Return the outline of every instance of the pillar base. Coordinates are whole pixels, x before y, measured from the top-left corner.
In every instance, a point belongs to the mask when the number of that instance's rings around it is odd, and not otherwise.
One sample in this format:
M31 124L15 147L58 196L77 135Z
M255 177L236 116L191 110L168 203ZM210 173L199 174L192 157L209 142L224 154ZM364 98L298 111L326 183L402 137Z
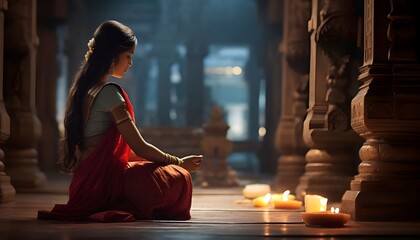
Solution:
M420 177L419 179L420 167L419 159L420 150L418 144L414 141L410 141L402 135L400 140L367 139L359 152L362 161L359 167L359 173L350 184L350 189L343 195L341 211L351 213L352 219L360 221L415 221L420 220L420 208L416 207L420 201Z
M10 177L3 173L0 173L0 203L4 203L14 201L16 193L16 191L10 182Z
M306 161L304 155L284 155L279 158L278 163L279 167L275 178L272 184L274 190L278 192L283 192L287 190L294 192L299 183L299 178L304 174L305 170Z
M341 205L340 211L350 214L353 220L358 221L416 221L420 220L420 208L416 207L420 201L420 193L412 191L393 191L373 192L355 191L349 190L343 195Z
M354 177L357 167L355 154L353 149L349 148L335 149L328 149L330 150L312 148L307 152L306 157L307 163L305 167L305 173L299 180L299 184L296 190L297 199L303 199L305 194L312 194L321 195L329 199L329 202L339 202L345 192L348 188L351 181ZM353 135L351 132L349 135ZM357 141L353 141L354 144Z
M46 176L39 169L36 158L37 154L36 149L25 149L27 150L6 151L6 167L5 172L10 176L12 185L14 186L17 192L39 189L45 186L47 182Z
M10 177L6 175L4 171L5 167L2 161L4 158L4 152L1 148L0 151L0 203L4 203L14 201L15 197L16 191L12 185L11 186Z

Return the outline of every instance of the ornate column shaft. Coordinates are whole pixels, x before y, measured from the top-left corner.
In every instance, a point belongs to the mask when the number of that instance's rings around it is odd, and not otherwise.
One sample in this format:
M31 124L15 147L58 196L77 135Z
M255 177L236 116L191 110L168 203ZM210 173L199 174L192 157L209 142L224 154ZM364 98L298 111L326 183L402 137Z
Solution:
M179 42L178 35L179 30L177 13L179 13L173 9L179 6L179 2L169 1L164 2L160 2L160 6L159 23L156 29L154 52L157 58L158 68L158 81L157 120L159 121L159 125L164 126L174 126L176 119L172 115L174 110L174 103L173 99L174 93L174 85L171 80L172 74L172 66L176 61L178 56L177 55L176 46ZM179 112L176 116L178 119ZM171 35L171 39L167 37Z
M350 213L355 220L368 221L407 221L420 219L420 209L415 207L420 201L420 140L420 67L418 41L419 27L419 18L416 12L419 6L418 1L398 0L385 1L371 0L365 0L364 5L364 61L360 71L359 80L363 83L357 95L352 101L352 115L351 124L354 130L367 140L358 152L362 161L359 166L358 173L342 199L342 210Z
M253 141L258 141L259 136L258 131L260 126L259 121L260 116L259 111L259 98L261 86L260 87L261 73L258 67L258 59L257 52L255 44L251 44L250 49L250 55L246 64L244 68L244 77L248 84L248 95L249 93L248 104L249 111L248 118L248 140Z
M170 117L171 105L171 67L175 60L175 47L168 41L163 41L163 40L158 43L160 45L156 53L159 71L158 75L158 106L157 108L159 125L164 126L171 126L172 122Z
M310 49L309 34L307 30L307 22L310 18L311 8L311 4L310 0L286 0L284 3L284 15L283 40L281 45L282 61L281 114L276 135L276 148L280 153L278 160L277 174L273 184L275 189L281 192L288 190L295 190L299 182L299 178L303 175L306 162L305 157L307 148L303 141L302 135L303 123L306 114L308 95L309 61L309 53Z
M6 110L3 98L4 85L3 76L3 71L4 41L5 36L4 33L4 13L7 9L7 0L0 0L0 203L8 202L14 200L15 195L15 191L14 187L10 184L10 178L4 171L5 167L2 161L4 157L3 145L10 135L10 119L8 114Z
M191 41L187 43L187 51L186 56L185 63L186 93L186 125L193 127L201 127L204 121L204 59L208 52L208 47L206 44L200 43L201 41L197 39L196 40L192 39Z
M205 109L204 102L205 97L204 80L204 59L208 53L208 43L207 41L209 33L203 30L208 27L203 15L207 2L191 1L181 1L179 5L181 14L178 27L179 27L178 31L182 32L183 36L181 39L186 48L185 58L183 62L183 78L182 83L185 87L185 125L191 127L202 127L204 120Z
M144 123L147 122L147 117L145 108L146 104L146 96L148 91L147 88L147 82L149 75L149 70L151 67L151 62L152 55L150 50L143 49L139 49L140 54L141 56L139 57L135 55L133 61L136 64L132 67L133 75L138 77L136 78L142 81L136 81L136 93L133 97L135 98L136 106L133 106L135 110L136 116L136 121Z
M258 1L259 15L260 20L263 25L263 35L264 37L262 62L265 74L265 124L266 134L264 135L258 155L260 162L260 172L265 173L272 174L276 173L277 160L278 154L274 146L277 125L279 120L281 109L281 94L279 94L281 90L281 80L282 76L281 71L281 53L279 49L283 33L282 29L283 19L283 1L271 0L267 1Z
M11 120L10 129L10 136L5 145L5 159L6 173L10 175L14 187L18 190L39 188L44 185L46 181L45 175L39 171L37 158L38 154L36 147L41 134L41 124L36 114L35 101L36 71L36 53L39 42L36 31L36 1L30 0L16 0L9 3L9 9L6 15L5 24L5 59L4 84L5 88L4 93L6 108Z
M307 166L296 191L299 198L302 198L304 194L319 194L329 198L329 201L339 201L347 188L356 171L358 161L357 150L361 143L361 139L350 127L350 101L357 91L356 74L359 60L356 54L357 32L357 19L355 11L354 2L350 0L312 0L312 16L308 24L309 28L312 32L311 37L311 65L309 83L309 108L307 116L304 122L303 136L305 142L310 148L306 155Z
M38 16L37 32L40 40L37 52L36 91L36 107L39 118L42 124L42 137L40 141L38 149L39 155L39 166L44 172L57 173L56 168L56 164L58 157L58 144L59 134L57 116L57 68L57 58L51 56L57 56L58 49L57 36L57 29L59 20L63 20L67 15L67 1L59 0L45 0L38 2L37 12ZM51 22L56 22L56 24L51 24ZM51 5L56 7L50 8Z

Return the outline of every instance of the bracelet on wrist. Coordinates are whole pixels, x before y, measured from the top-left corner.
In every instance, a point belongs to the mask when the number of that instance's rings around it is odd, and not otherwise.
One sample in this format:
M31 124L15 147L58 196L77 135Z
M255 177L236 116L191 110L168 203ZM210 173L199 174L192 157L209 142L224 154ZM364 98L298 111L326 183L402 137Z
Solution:
M184 161L179 158L175 156L171 155L167 153L165 153L165 157L166 163L167 165L172 164L176 165L181 166L181 165L183 162Z

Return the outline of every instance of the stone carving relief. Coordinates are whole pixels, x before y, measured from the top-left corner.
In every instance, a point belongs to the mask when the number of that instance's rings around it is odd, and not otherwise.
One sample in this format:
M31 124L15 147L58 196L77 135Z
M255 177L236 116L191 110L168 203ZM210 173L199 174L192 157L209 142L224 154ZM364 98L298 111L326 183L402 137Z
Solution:
M326 81L328 87L325 99L328 104L328 109L325 121L326 127L331 131L336 131L343 132L351 129L350 124L350 111L349 107L352 96L350 82L352 67L352 60L357 49L357 28L353 27L357 25L357 19L354 7L352 5L352 1L345 0L337 1L326 0L319 14L321 22L316 34L316 40L319 45L328 58L330 64Z
M298 72L302 74L307 74L309 71L309 59L310 49L309 32L305 30L307 26L307 22L310 18L311 8L311 0L295 0L290 3L291 12L296 14L290 14L288 21L289 27L288 39L287 37L286 42L287 48L286 46L285 52L286 58L292 68Z
M20 29L26 29L27 18L29 18L25 12L26 11L17 11L19 7L9 8L6 16L5 27L5 38L4 73L4 84L6 91L4 91L4 97L8 107L19 107L23 104L21 102L22 94L22 81L25 65L25 61L29 56L30 51L29 44L24 32Z
M294 108L293 112L297 121L296 126L300 132L302 131L301 127L302 127L307 106L309 87L309 77L310 51L310 33L306 31L307 23L310 18L311 10L311 0L295 0L290 2L290 7L292 12L297 14L291 14L289 18L290 30L287 40L287 46L285 54L290 67L302 75L292 79L295 83L293 88Z

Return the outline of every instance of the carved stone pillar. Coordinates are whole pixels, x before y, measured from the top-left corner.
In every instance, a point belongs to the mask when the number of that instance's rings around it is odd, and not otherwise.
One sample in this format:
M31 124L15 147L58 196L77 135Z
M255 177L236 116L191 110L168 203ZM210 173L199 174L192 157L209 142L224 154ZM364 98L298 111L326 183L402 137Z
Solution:
M350 213L355 220L368 221L407 221L420 219L420 209L416 206L420 201L420 140L420 89L419 34L419 18L417 12L419 5L418 1L398 0L385 1L367 0L364 3L364 61L360 71L359 79L363 83L357 95L352 101L352 116L351 123L356 132L366 139L359 152L362 161L359 166L359 172L351 183L350 188L344 195L342 199L342 210Z
M254 141L258 141L259 137L258 130L260 126L259 122L260 118L259 99L261 86L260 88L260 81L262 77L260 70L258 67L258 58L256 50L256 46L253 44L250 48L250 55L247 62L245 66L244 74L244 78L245 78L248 84L248 92L249 96L248 101L249 112L248 117L248 140Z
M18 190L39 188L44 185L46 181L45 175L39 171L37 158L38 156L37 148L37 143L41 135L41 124L36 114L35 101L36 71L36 53L39 42L36 31L36 1L28 0L17 0L9 2L9 8L6 15L5 22L5 45L4 98L7 111L10 117L10 136L5 145L5 159L6 173L10 175L14 187Z
M89 14L88 4L94 2L82 0L68 0L68 6L70 10L69 15L67 19L68 27L68 36L72 40L67 41L64 51L68 58L67 81L67 87L70 88L74 80L74 76L78 71L81 65L81 61L82 61L87 50L87 44L89 40L93 37L93 32L97 26L93 24L93 20Z
M134 107L136 115L136 119L137 123L146 123L146 111L145 109L148 89L147 88L147 80L149 76L149 72L151 65L152 51L144 49L139 49L135 51L137 51L140 53L140 57L135 55L133 61L135 63L132 68L133 74L137 79L141 79L140 81L136 81L136 94L132 95L132 97L136 103Z
M231 141L226 138L227 131L229 127L224 121L224 114L222 110L219 106L214 106L209 120L203 127L204 131L204 137L201 142L201 146L204 158L201 167L202 169L198 170L197 173L196 183L203 187L230 187L238 185L236 174L237 173L228 166L226 159L232 151L233 145Z
M173 35L178 35L180 31L183 36L180 40L186 47L185 59L183 61L182 75L183 75L182 83L185 88L185 125L191 127L202 127L204 120L205 109L204 102L205 97L204 80L204 59L208 53L208 43L207 41L209 32L205 31L207 27L207 23L203 13L206 7L207 1L180 1L179 8L181 13L179 17L179 23L177 27L178 32Z
M39 118L42 124L42 137L38 148L39 156L39 166L43 172L57 173L55 166L58 158L57 152L59 135L58 127L56 106L57 102L57 62L56 58L58 49L57 42L57 29L59 20L63 20L67 14L67 2L62 0L45 0L38 2L37 12L38 16L37 33L39 37L39 46L37 50L36 93L36 107ZM56 22L56 24L51 24L51 22Z
M274 146L277 125L279 120L281 107L281 80L282 76L281 71L281 53L279 50L283 32L281 31L283 22L283 1L271 0L266 1L258 1L258 6L259 16L262 26L264 40L263 45L263 54L262 58L265 77L265 125L266 133L262 140L261 146L258 152L258 156L260 161L260 172L267 174L275 174L276 172L277 160L278 154Z
M303 141L302 135L303 123L307 110L309 66L309 53L310 49L309 35L307 29L307 22L310 18L311 6L310 0L286 0L284 3L284 14L283 41L280 49L283 53L282 69L282 87L281 114L276 136L276 149L280 151L280 156L278 160L277 174L274 181L273 186L277 191L282 192L286 190L295 190L299 182L299 178L303 175L306 162L305 157L307 148Z
M361 143L361 139L350 127L350 101L357 91L357 80L358 58L356 54L357 32L357 19L352 0L312 0L312 15L309 25L311 33L311 65L309 83L309 108L307 116L304 122L304 141L310 148L306 155L307 166L296 191L299 198L302 198L304 194L318 194L328 197L330 201L339 201L347 188L356 171L356 167L358 162L357 151Z
M156 107L158 125L163 126L170 126L174 124L171 118L171 110L173 110L171 98L172 93L170 92L173 90L171 80L172 69L171 68L175 61L176 57L176 45L178 41L176 32L178 28L174 8L174 2L168 3L166 4L160 4L161 11L159 15L159 23L157 27L154 39L154 48L153 52L156 57L158 66L157 103L157 109ZM167 36L173 36L170 38Z
M156 53L159 71L158 72L158 103L157 110L159 125L164 126L171 126L172 122L170 117L171 105L171 67L175 60L175 46L168 42L162 40L158 42L157 52Z
M3 99L3 83L4 85L3 76L3 62L4 48L3 50L4 42L4 13L7 9L7 0L0 0L0 203L8 202L14 200L15 195L15 191L14 187L10 184L10 178L4 171L5 167L2 161L4 157L3 145L10 135L10 119L5 107Z
M204 59L208 52L208 46L200 42L197 38L196 40L191 40L187 45L187 50L185 62L186 94L186 125L193 127L201 127L204 121Z

